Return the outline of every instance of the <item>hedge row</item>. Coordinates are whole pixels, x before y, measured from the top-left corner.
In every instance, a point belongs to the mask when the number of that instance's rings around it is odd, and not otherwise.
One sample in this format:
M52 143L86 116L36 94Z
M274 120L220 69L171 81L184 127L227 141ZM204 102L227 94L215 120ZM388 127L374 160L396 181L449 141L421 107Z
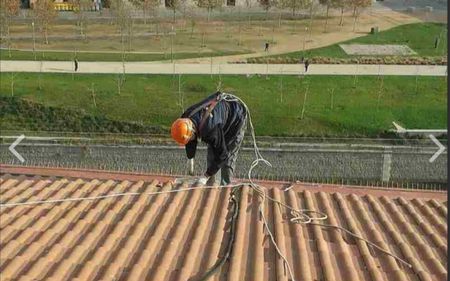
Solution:
M364 57L344 58L322 57L321 56L309 58L309 62L315 64L387 64L410 65L447 65L447 56L437 57L415 57L395 56L373 57ZM261 57L257 58L249 58L244 62L236 62L238 63L271 64L293 64L302 63L301 58L289 57Z
M0 120L4 129L24 129L54 131L87 132L133 133L152 133L157 134L166 133L166 130L160 127L146 125L130 122L112 120L103 116L89 115L82 111L78 110L46 106L30 101L14 97L0 97Z

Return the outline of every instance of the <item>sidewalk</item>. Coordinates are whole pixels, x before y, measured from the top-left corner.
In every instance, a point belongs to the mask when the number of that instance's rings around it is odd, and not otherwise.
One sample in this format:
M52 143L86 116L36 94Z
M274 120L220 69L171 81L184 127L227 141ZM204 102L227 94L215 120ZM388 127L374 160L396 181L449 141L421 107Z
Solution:
M262 75L300 75L304 74L304 64L203 64L175 64L143 62L125 62L125 73L130 74L198 74L249 75L257 74ZM311 64L307 73L309 75L383 75L406 76L447 76L447 66L425 65L364 65L350 64L344 65L328 64ZM43 61L42 63L38 61L0 61L0 72L36 72L59 73L73 73L75 64L71 61ZM79 62L79 67L77 73L123 73L123 68L122 62Z

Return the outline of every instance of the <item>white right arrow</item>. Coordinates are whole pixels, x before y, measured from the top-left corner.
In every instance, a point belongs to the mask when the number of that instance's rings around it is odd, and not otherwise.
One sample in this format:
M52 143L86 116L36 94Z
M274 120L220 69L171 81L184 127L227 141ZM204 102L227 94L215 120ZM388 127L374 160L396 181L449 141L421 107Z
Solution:
M446 147L439 142L435 137L434 135L430 134L429 136L432 141L439 147L439 149L429 160L430 163L434 162L439 155L445 151Z
M15 156L17 157L19 161L23 163L25 160L15 149L15 148L25 137L26 136L22 134L22 135L17 138L9 147L10 152Z

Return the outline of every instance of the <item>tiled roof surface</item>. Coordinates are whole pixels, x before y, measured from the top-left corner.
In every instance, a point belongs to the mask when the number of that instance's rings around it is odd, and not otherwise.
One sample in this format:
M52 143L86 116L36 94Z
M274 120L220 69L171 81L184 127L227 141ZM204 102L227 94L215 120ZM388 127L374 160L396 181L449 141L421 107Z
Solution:
M2 208L0 214L0 272L2 281L13 280L194 280L214 264L226 250L230 228L229 189L198 190L152 196L143 195L118 197L101 200L80 201ZM301 225L288 222L291 214L271 203L266 203L266 215L277 242L293 268L296 280L411 280L424 281L447 280L447 208L445 200L382 196L325 192L311 188L293 188L285 192L275 187L269 189L269 195L298 208L308 208L320 210L328 214L329 218L325 223L341 225L392 252L413 265L412 269L399 263L392 258L339 231L312 225ZM270 241L258 211L258 197L248 186L242 189L235 239L230 260L209 280L289 280L286 268ZM1 203L7 203L73 197L86 197L119 192L149 192L179 188L157 182L59 178L2 175L0 186Z

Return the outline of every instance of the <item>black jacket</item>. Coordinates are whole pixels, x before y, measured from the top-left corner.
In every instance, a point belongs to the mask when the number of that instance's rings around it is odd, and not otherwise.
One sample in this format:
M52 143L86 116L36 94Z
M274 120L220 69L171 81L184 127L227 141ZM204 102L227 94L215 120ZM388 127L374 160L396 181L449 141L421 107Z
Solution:
M209 176L216 174L219 169L222 168L229 156L229 148L235 141L239 131L246 119L246 108L239 102L229 102L221 100L215 106L211 114L206 120L199 133L197 132L196 137L185 146L188 159L191 159L195 157L198 139L199 138L213 149L214 157L214 163L209 163L206 173ZM198 129L207 107L210 102L218 97L221 93L217 92L204 100L190 107L182 114L181 118L190 118ZM197 111L200 107L202 109Z

